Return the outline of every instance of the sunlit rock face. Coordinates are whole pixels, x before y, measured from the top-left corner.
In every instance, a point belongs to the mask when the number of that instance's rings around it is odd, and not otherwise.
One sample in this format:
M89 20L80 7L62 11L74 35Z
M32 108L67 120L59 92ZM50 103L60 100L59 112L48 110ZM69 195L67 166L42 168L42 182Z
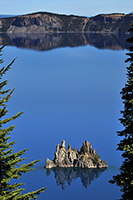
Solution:
M102 160L101 161L101 156L99 156L95 150L96 149L93 149L91 144L86 140L85 142L80 149L80 151L75 149L72 149L70 145L69 144L67 150L65 147L65 142L63 139L61 146L58 144L57 143L56 150L54 160L52 161L47 158L46 163L45 169L46 168L63 167L70 167L87 168L104 168L108 167L106 162Z
M36 12L38 13L34 13L23 15L13 17L1 18L0 21L0 32L15 33L52 33L57 32L55 33L68 32L90 32L115 33L121 32L122 33L127 32L133 20L133 14L114 13L112 14L100 14L93 17L86 17L71 15L63 15L45 12Z

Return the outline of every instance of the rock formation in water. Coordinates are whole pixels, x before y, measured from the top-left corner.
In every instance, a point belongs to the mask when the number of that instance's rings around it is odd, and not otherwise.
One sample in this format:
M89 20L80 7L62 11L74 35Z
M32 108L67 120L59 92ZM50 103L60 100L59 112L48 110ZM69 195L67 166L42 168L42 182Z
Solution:
M104 168L108 167L106 162L100 159L102 157L100 156L99 156L95 150L96 149L92 149L92 145L86 140L82 147L81 146L80 151L79 151L74 148L73 150L69 144L67 149L65 149L65 142L63 139L61 146L58 143L56 147L55 157L53 161L52 161L47 158L46 163L45 169L46 168L63 167L70 167L87 168Z

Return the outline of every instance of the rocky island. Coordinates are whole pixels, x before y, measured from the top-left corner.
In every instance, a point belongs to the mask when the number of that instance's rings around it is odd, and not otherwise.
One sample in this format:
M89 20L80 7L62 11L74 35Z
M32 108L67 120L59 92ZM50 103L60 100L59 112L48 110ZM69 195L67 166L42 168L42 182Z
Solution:
M101 160L101 156L99 156L95 150L96 149L93 149L91 144L86 140L85 142L80 149L81 150L72 149L70 145L69 144L67 150L65 147L65 140L63 140L61 146L58 144L57 143L56 150L54 160L52 161L47 158L45 168L49 169L50 168L61 167L65 167L65 168L69 167L84 168L106 168L108 167L107 163L103 160Z

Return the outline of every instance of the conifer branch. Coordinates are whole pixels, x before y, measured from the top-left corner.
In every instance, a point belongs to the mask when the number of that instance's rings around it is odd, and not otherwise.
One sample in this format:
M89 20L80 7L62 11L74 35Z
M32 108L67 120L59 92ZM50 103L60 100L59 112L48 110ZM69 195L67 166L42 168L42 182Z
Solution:
M31 162L27 164L20 164L27 158L23 157L22 156L29 150L27 149L21 150L15 153L13 148L16 141L12 141L8 142L11 138L11 133L14 129L15 127L14 125L8 126L10 127L3 128L3 125L15 120L16 118L20 117L23 113L24 112L19 112L15 115L12 116L8 118L4 118L7 114L8 110L7 109L7 105L6 105L10 99L13 93L14 89L13 90L7 89L9 90L4 90L3 87L7 85L9 81L5 80L1 82L0 83L0 200L24 200L37 199L37 194L38 196L41 192L45 191L46 187L44 187L38 190L24 194L21 193L26 189L22 188L18 188L23 185L25 185L23 183L19 183L11 184L11 180L14 179L19 179L23 174L28 172L34 170L34 165L40 160L36 160ZM0 70L0 79L2 79L3 75L10 69L16 58L6 67L2 67ZM0 46L0 51L1 53L6 44L1 47ZM0 64L3 64L3 59L0 59Z

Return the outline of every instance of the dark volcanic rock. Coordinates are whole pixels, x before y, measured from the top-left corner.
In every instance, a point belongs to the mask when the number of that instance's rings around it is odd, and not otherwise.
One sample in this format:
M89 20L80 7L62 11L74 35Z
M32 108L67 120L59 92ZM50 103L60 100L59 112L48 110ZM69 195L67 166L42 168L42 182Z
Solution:
M108 167L106 162L100 159L101 158L93 148L92 150L92 145L87 141L85 141L85 142L81 148L80 151L76 150L77 149L72 149L70 145L69 144L67 149L65 149L65 142L63 139L61 146L58 143L56 148L55 157L53 161L52 161L47 158L46 163L46 164L45 168L62 167L70 167L87 168L104 168Z
M86 17L71 15L63 15L45 12L36 12L38 13L34 13L25 15L15 16L17 17L1 18L0 21L0 32L13 33L36 33L61 32L94 32L102 32L111 33L109 32L117 33L115 32L120 33L128 32L128 30L133 21L133 14L128 14L126 15L122 13L106 14L101 14L90 18Z

